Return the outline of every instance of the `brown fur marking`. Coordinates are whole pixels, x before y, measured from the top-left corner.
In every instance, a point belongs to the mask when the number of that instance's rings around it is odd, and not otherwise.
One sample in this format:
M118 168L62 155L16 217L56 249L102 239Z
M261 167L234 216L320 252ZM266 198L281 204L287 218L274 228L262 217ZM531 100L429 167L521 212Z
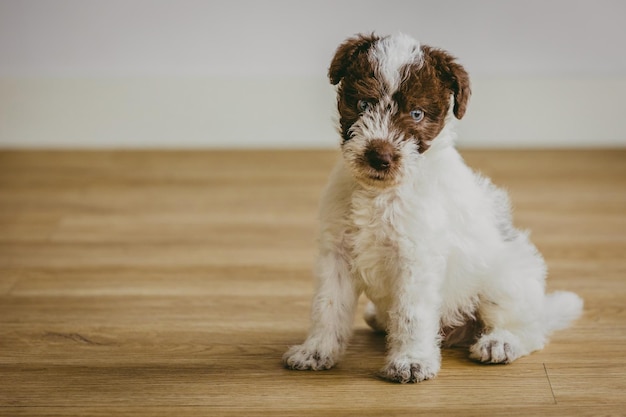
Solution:
M455 62L455 58L445 51L423 45L422 49L425 60L421 63L415 63L398 70L409 75L392 97L398 106L398 112L393 115L392 123L404 133L405 138L416 140L421 154L430 148L430 143L443 129L446 115L450 105L450 95L454 97L453 113L459 120L465 114L470 94L469 76L461 65ZM338 108L340 116L340 133L344 141L350 140L350 128L361 116L358 106L359 100L367 100L373 107L386 93L383 80L376 79L376 72L368 54L370 47L381 38L373 35L360 35L350 39L339 46L329 68L329 77L332 84L338 84ZM426 116L418 123L411 117L410 112L417 109L423 110Z

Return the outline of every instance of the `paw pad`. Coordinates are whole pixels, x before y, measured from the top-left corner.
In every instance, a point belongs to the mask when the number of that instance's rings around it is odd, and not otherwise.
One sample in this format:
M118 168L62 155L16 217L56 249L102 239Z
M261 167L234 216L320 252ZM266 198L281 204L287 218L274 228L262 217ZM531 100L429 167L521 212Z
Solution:
M283 357L283 363L286 368L296 370L326 370L331 368L334 364L334 360L330 355L326 355L316 350L309 350L302 346L294 346L286 352Z
M429 370L428 368L418 363L392 363L387 366L380 372L379 376L384 379L393 382L404 383L417 383L432 378L436 375L436 371Z

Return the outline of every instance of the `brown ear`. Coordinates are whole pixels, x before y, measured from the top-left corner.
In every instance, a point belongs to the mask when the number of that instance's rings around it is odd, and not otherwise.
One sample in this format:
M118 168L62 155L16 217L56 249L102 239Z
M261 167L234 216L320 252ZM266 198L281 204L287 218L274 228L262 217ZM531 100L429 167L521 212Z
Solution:
M440 49L432 48L428 46L423 46L423 51L426 57L434 67L439 77L452 92L455 100L453 110L454 114L457 119L461 119L464 115L466 111L469 98L471 94L470 83L468 74L462 66L455 61L455 57Z
M360 34L352 38L349 38L340 45L335 53L334 57L331 62L328 73L329 78L332 85L337 85L344 77L346 75L346 71L350 63L358 54L367 51L373 43L380 38L374 35L375 34L367 35Z

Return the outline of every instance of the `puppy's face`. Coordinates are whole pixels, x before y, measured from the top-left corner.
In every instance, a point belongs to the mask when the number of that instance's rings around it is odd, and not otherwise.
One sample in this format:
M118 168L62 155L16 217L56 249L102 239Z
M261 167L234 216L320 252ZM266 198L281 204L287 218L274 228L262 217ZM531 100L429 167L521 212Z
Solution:
M358 182L371 187L384 188L397 184L405 174L407 165L414 164L430 147L432 142L442 130L453 96L454 102L453 113L459 120L465 112L470 93L468 74L447 52L421 45L406 35L397 35L383 38L361 35L350 39L339 46L330 66L329 75L332 84L338 85L338 105L343 155Z

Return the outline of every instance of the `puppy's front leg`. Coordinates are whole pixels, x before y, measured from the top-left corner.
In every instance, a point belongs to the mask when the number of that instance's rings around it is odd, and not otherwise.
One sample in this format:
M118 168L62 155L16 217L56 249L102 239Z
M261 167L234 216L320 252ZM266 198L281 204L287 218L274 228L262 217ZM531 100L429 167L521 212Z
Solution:
M440 308L440 300L436 276L432 272L422 271L416 271L399 278L389 315L387 364L382 370L380 375L385 379L399 383L418 382L432 378L439 372L441 361L441 356L439 344Z
M291 347L283 356L283 362L289 369L304 370L319 370L330 369L344 352L352 332L353 319L359 293L351 276L346 260L338 253L330 252L320 256L317 267L318 286L312 307L312 324L307 339L303 344Z

